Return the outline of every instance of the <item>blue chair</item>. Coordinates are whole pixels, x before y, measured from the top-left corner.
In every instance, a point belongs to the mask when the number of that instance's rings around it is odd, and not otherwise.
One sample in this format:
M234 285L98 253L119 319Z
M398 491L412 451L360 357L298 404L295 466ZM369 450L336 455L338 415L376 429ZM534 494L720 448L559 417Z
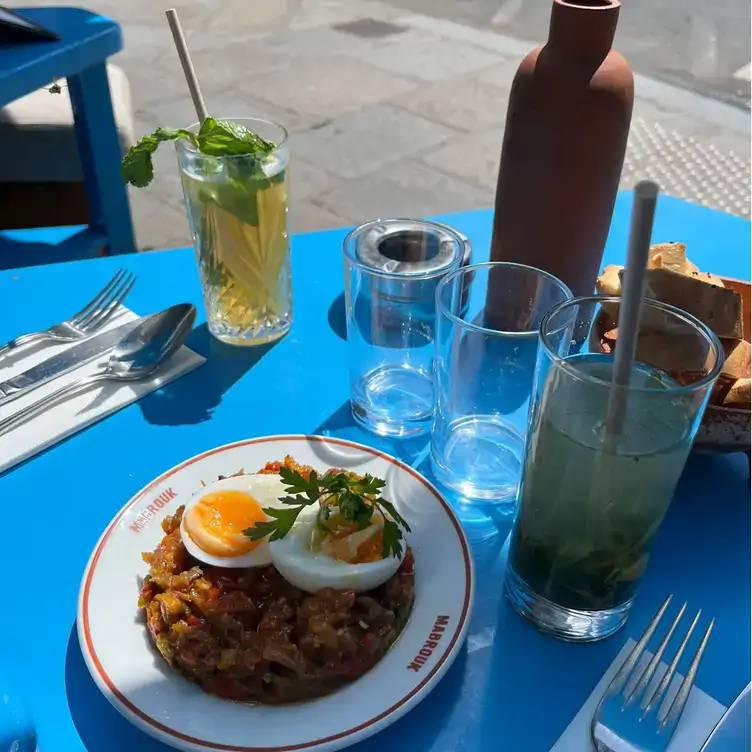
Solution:
M82 9L72 8L31 8L18 10L23 16L59 34L60 41L46 41L0 47L0 108L49 84L55 79L66 79L73 112L75 135L89 208L89 224L84 228L20 232L5 232L0 235L0 269L65 260L88 258L101 254L104 247L111 255L136 251L127 192L120 175L121 145L118 138L106 65L107 58L122 49L122 37L119 25L113 21Z

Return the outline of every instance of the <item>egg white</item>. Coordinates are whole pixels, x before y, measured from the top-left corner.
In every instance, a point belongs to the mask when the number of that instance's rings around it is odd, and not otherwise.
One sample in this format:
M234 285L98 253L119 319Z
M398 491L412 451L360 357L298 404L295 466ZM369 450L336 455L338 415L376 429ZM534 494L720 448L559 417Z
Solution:
M191 537L186 528L186 517L189 510L208 494L219 491L239 491L250 495L263 507L277 507L284 506L278 501L280 497L285 495L285 485L279 475L265 474L251 474L231 477L208 484L199 491L186 503L180 529L182 541L189 553L200 561L214 566L228 568L244 568L264 566L272 563L268 539L262 539L253 551L235 556L220 557L202 550Z
M269 546L274 566L289 582L304 591L312 593L327 587L338 589L351 589L357 592L364 592L379 586L391 578L400 566L406 548L403 544L403 552L401 557L390 557L374 562L353 564L341 561L313 551L308 547L315 527L318 505L311 505L302 511L291 529L284 538L271 542Z

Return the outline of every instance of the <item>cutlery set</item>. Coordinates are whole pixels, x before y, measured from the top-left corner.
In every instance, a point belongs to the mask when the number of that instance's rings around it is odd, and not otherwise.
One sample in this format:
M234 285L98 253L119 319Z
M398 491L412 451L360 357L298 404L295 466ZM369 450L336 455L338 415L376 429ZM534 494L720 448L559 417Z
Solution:
M0 407L5 405L57 378L109 354L109 359L95 372L62 387L0 421L0 436L5 434L43 412L53 404L81 392L98 382L135 382L157 377L161 368L184 343L195 322L196 308L189 304L179 304L159 313L126 322L105 331L106 326L114 321L136 280L133 274L120 270L98 294L80 311L70 318L43 331L21 335L0 347L0 367L5 355L33 343L55 344L68 343L72 346L19 374L0 383Z

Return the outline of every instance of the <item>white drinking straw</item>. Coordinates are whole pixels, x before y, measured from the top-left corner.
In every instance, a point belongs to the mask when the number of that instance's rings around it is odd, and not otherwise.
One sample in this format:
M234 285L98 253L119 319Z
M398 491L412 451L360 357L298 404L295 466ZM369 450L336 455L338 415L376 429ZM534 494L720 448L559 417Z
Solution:
M208 114L200 89L196 75L182 30L176 9L172 8L165 11L166 15L173 37L195 109L200 125L207 118Z
M641 181L635 188L626 267L623 274L622 293L619 309L617 345L615 349L611 390L609 399L606 423L607 436L614 438L621 434L627 410L628 388L635 358L641 311L644 294L644 279L648 260L654 217L659 189L653 181Z

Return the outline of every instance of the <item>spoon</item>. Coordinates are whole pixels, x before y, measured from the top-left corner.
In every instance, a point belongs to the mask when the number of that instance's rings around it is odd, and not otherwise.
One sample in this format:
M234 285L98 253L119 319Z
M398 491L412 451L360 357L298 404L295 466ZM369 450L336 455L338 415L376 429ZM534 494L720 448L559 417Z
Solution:
M146 317L137 325L115 346L107 363L96 373L80 379L53 392L27 407L0 421L0 435L5 433L43 412L52 404L63 398L84 390L93 384L104 381L140 381L154 375L158 370L184 343L193 326L197 310L190 304L180 304Z

